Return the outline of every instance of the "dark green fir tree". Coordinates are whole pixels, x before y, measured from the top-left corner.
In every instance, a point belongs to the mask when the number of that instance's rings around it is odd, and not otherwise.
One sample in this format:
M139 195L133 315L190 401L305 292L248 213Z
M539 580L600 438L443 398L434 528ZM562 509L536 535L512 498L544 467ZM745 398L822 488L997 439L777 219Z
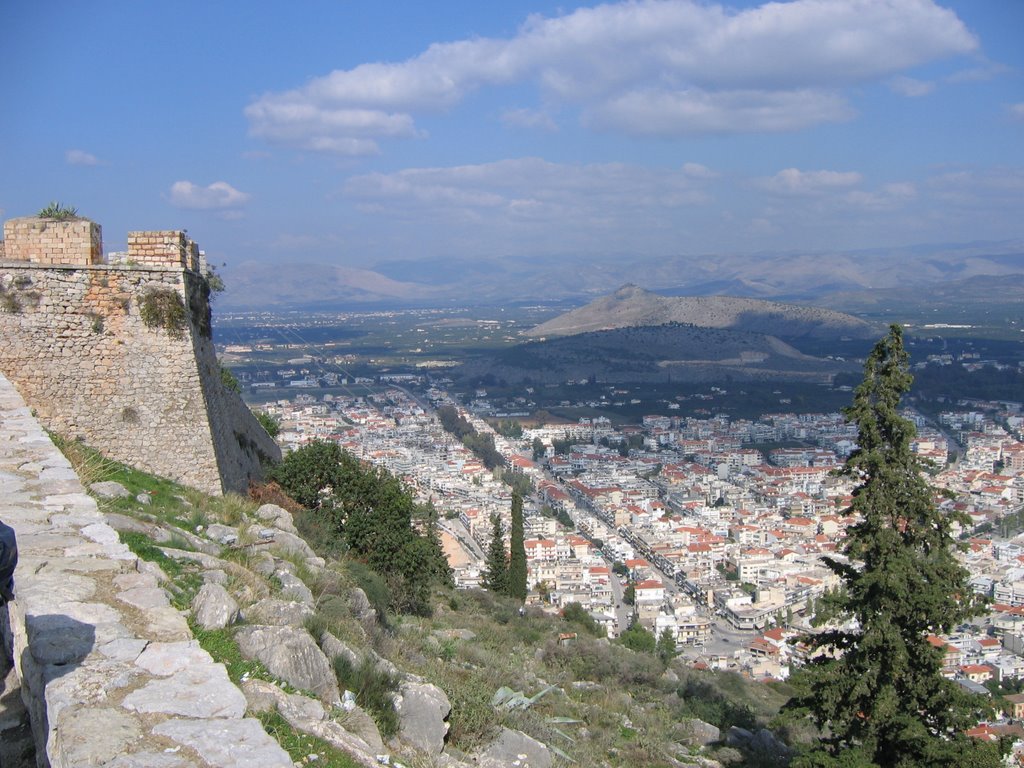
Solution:
M525 549L524 537L523 500L519 493L514 491L512 497L510 540L510 551L508 577L508 595L524 602L527 594L527 578L528 572Z
M895 324L867 357L864 377L844 415L858 427L857 447L840 472L857 482L850 511L859 521L850 527L841 553L846 557L826 560L844 586L827 596L817 619L830 628L809 637L811 661L792 678L800 693L787 705L791 712L809 715L821 730L821 739L793 763L797 766L921 766L998 766L999 748L967 737L964 731L977 723L985 708L984 701L942 676L943 650L929 639L982 612L985 602L971 591L966 570L956 561L953 528L959 517L937 509L918 458L910 449L915 427L898 413L900 399L912 384L901 328Z
M501 594L506 594L508 586L508 566L500 517L495 513L491 516L492 526L492 536L485 563L485 569L482 575L482 586L491 591Z

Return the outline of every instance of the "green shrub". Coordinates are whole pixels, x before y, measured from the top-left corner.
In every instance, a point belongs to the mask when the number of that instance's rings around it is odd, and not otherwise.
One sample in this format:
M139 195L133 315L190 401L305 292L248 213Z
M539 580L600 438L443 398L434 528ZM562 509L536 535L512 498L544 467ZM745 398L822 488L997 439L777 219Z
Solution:
M256 714L266 732L274 738L289 755L296 765L310 764L323 768L359 768L360 764L356 762L344 752L334 747L329 743L317 737L297 731L277 712L262 712Z
M226 390L237 394L241 394L241 387L238 380L230 369L224 363L219 361L220 379L222 384Z
M264 411L257 410L252 412L257 420L268 434L272 438L276 438L280 432L280 421L273 415Z
M54 219L60 221L79 219L77 208L69 206L65 206L56 201L52 201L38 212L37 217L43 218Z
M184 304L179 293L171 288L150 288L137 299L140 310L140 316L145 326L149 328L163 328L172 339L183 339L188 322L188 318Z
M578 602L569 602L563 608L562 614L564 619L568 622L580 628L587 633L596 637L603 637L607 634L602 628Z

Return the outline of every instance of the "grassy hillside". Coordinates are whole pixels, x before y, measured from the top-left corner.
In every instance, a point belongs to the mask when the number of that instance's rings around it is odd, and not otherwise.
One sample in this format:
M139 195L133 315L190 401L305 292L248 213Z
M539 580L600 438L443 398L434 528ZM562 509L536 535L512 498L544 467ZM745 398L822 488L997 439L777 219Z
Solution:
M846 363L808 356L776 338L755 332L700 327L675 323L663 325L611 329L525 343L468 363L455 370L456 375L466 378L485 375L511 383L529 380L541 383L557 383L568 379L583 380L593 377L602 382L667 382L773 380L827 382L834 374L854 368Z
M446 752L458 760L490 741L502 726L520 730L547 744L560 763L593 766L676 766L710 758L723 763L763 764L765 756L747 755L718 743L702 748L696 738L696 717L725 731L733 725L752 729L770 723L790 693L784 684L754 683L733 674L700 670L588 634L587 626L531 609L521 616L516 602L481 591L435 590L431 616L399 616L382 613L369 625L354 614L347 596L358 585L379 610L387 603L383 578L339 551L330 531L313 515L290 504L298 531L329 560L325 568L314 570L297 561L295 571L315 594L316 610L305 626L317 638L327 629L366 658L385 658L399 675L416 675L439 686L453 703ZM282 591L273 577L260 576L254 564L265 554L247 534L258 503L238 496L213 498L109 461L75 442L62 445L85 485L106 479L122 483L131 495L98 502L132 550L164 568L175 604L186 611L203 580L191 550L216 548L219 561L230 564L229 591L240 601ZM394 682L377 671L336 664L340 686L358 691L359 701L374 717L385 739L395 726L388 712ZM268 713L259 716L266 727L297 760L316 753L319 765L346 767L353 764L343 752L293 729L279 715ZM241 658L231 638L237 626L213 632L195 631L200 643L218 660L225 661L233 680L266 676L258 663ZM219 548L205 534L214 523L238 530L238 542ZM502 688L523 693L521 697L495 697ZM559 635L576 632L575 640L560 644Z

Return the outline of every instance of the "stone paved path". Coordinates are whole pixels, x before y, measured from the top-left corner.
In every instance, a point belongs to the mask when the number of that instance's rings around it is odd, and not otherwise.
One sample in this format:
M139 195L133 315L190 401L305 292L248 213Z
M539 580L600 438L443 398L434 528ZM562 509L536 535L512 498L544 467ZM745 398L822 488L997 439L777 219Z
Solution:
M47 436L11 384L0 375L0 518L16 529L21 560L16 575L16 600L8 606L9 618L0 608L0 628L20 675L0 683L0 728L12 726L0 735L5 744L17 734L18 705L7 695L18 685L29 714L36 744L55 768L90 765L118 768L291 768L291 759L254 719L245 717L245 697L229 680L223 665L215 664L192 638L186 620L170 605L160 583L160 574L121 544L67 462ZM0 752L0 765L21 767Z

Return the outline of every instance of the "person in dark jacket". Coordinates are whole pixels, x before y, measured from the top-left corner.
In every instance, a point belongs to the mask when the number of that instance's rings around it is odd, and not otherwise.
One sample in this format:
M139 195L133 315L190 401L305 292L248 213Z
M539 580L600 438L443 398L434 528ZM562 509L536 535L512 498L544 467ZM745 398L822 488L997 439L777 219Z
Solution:
M0 521L0 607L14 598L14 572L18 559L18 552L14 529Z

